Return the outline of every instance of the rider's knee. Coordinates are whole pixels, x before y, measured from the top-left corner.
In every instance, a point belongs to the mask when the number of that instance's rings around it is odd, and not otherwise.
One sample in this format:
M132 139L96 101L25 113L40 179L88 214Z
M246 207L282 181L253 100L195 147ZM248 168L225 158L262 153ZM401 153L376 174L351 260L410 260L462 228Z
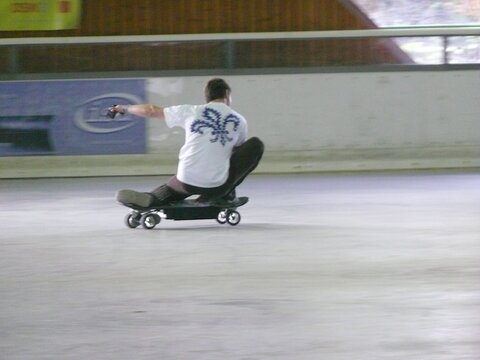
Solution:
M253 137L248 140L251 144L251 146L255 147L256 148L258 152L263 153L264 151L264 143L257 137Z

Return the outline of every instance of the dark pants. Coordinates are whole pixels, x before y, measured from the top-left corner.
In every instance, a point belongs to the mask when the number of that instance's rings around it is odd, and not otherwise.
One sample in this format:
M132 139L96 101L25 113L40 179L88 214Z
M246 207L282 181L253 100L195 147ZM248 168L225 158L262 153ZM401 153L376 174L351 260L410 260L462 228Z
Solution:
M184 199L192 195L201 195L202 199L215 198L220 198L225 197L234 192L236 187L241 184L246 177L256 168L262 157L264 150L264 143L259 139L255 137L249 139L241 145L234 149L230 161L229 175L227 180L223 185L213 188L206 188L198 187L186 184L178 180L176 176L172 177L167 183L158 187L150 193L155 196L154 206Z

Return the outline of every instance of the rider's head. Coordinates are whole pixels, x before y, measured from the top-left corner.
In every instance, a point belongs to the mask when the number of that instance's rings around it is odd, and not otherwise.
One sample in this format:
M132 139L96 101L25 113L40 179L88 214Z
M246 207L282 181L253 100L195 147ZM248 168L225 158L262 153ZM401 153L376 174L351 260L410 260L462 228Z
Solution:
M224 101L229 106L231 102L231 89L229 85L223 79L219 78L215 78L210 80L207 84L205 88L205 97L207 102L216 101Z

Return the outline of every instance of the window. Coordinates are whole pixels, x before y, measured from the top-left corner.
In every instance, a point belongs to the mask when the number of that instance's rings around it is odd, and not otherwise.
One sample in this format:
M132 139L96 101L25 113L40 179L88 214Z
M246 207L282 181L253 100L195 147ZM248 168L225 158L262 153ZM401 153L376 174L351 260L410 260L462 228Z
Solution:
M480 25L480 0L354 0L358 7L379 27L443 26L448 25ZM400 47L418 63L425 64L436 64L445 62L452 63L480 63L480 36L465 36L463 37L450 37L445 40L438 37L408 38L400 38L394 39Z

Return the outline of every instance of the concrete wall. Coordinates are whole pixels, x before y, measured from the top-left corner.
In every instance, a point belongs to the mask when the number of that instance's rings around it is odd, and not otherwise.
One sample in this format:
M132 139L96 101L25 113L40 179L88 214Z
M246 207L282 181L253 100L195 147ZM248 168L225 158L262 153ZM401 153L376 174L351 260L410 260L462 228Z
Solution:
M480 167L480 70L465 71L344 73L226 76L233 89L233 107L246 116L249 121L249 133L264 139L267 151L258 172L284 172L398 169ZM167 129L161 120L148 120L148 154L129 156L48 157L0 158L0 177L160 174L171 174L175 172L176 155L183 141L183 130ZM203 86L210 77L148 78L147 87L149 102L165 106L184 103L203 103Z

